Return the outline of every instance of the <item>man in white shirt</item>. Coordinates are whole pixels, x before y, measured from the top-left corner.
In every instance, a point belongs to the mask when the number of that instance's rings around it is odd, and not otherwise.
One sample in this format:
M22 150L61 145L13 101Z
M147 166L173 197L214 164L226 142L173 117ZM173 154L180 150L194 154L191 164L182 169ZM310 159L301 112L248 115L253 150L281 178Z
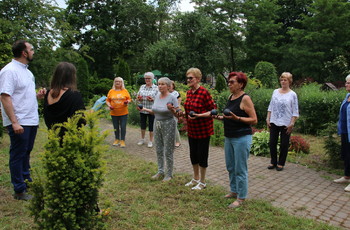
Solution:
M26 180L31 181L30 172L30 153L33 147L39 123L38 107L37 98L43 98L47 89L41 89L37 94L35 90L35 80L33 74L28 68L28 63L33 60L34 50L31 44L24 40L18 40L13 44L12 49L14 59L3 68L0 72L0 83L1 105L3 124L7 129L9 134L11 143L10 150L10 157L9 164L11 176L11 181L14 187L14 198L20 200L29 200L33 197L27 193L27 187Z

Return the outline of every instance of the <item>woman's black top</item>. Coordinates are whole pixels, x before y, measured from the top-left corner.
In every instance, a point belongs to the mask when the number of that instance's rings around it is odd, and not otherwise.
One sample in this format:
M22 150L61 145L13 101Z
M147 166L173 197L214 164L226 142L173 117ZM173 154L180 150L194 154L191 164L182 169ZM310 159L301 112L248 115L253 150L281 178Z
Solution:
M252 130L250 125L242 122L243 121L238 121L231 119L224 119L224 136L230 138L236 137L240 137L246 135L250 135L252 134ZM225 108L225 109L229 109L231 111L236 115L239 117L249 117L247 113L243 110L240 109L240 105L243 98L243 97L248 94L244 94L238 98L234 100L231 100L232 96L232 94L230 97Z
M75 113L76 111L81 110L85 110L85 107L83 101L82 96L79 92L68 89L61 97L57 102L50 105L48 103L48 99L47 101L49 91L46 93L44 103L43 110L44 118L46 125L50 130L52 126L57 123L62 123L67 121L69 117L72 117Z

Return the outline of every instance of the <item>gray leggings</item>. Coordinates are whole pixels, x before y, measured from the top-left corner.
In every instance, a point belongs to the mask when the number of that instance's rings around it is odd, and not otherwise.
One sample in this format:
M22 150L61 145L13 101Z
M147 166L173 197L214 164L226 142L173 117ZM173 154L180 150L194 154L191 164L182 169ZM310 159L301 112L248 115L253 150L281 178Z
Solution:
M172 117L171 119L163 120L155 120L154 125L154 139L156 147L157 158L158 166L158 173L164 174L164 160L165 162L166 161L167 168L166 172L166 176L172 177L173 167L173 154L174 150L175 132L176 122ZM164 159L164 155L165 156L165 160Z

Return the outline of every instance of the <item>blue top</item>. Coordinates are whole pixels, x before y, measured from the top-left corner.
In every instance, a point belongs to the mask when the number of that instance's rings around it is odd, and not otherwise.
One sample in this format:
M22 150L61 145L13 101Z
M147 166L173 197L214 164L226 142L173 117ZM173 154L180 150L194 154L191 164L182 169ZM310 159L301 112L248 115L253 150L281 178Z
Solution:
M339 115L338 128L338 134L347 134L348 136L348 140L350 143L350 136L348 130L350 130L350 106L346 106L346 112L342 112L342 109L344 105L348 102L348 98L350 97L350 93L348 93L342 103L340 107ZM344 130L345 126L344 128L345 125L342 125L342 122L344 122L344 124L346 120L346 122L346 130Z

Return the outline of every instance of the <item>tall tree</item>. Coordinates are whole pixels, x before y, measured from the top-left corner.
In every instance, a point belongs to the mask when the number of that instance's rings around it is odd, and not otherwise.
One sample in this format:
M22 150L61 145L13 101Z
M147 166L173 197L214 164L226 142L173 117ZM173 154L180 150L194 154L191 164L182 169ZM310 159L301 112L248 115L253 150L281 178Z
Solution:
M193 2L197 4L197 10L202 14L208 16L215 27L215 30L217 34L217 38L221 44L222 51L228 61L224 69L235 70L240 67L236 65L242 60L241 56L243 43L241 34L243 29L242 24L242 1L238 0L227 1L225 0L218 0L214 1L210 0L193 0Z
M189 67L199 67L205 75L209 73L221 72L227 62L227 60L223 54L223 47L221 46L217 32L209 17L205 16L198 12L192 12L188 13L180 13L173 19L173 38L182 46L185 51L185 53L178 68L183 74Z
M247 59L245 63L248 69L252 71L256 63L260 61L267 61L273 63L278 62L278 56L279 50L278 43L280 36L278 32L283 24L275 22L278 17L277 12L280 9L276 2L278 0L247 0L244 5L244 11L246 23L245 43Z
M350 47L349 36L350 38L350 30L345 28L350 28L350 2L345 0L335 0L331 1L323 0L315 0L309 8L309 12L302 21L302 28L290 31L293 41L288 50L287 54L291 61L294 65L295 71L298 75L305 77L311 77L320 82L327 81L342 80L349 71L350 57L349 53Z
M66 12L68 22L72 25L72 29L81 32L75 36L71 43L76 42L79 47L84 45L89 47L87 54L93 58L94 62L90 62L91 71L96 71L99 77L113 77L113 65L114 61L117 57L121 57L127 61L138 55L142 55L146 46L150 43L155 42L157 38L156 21L156 16L154 6L148 4L142 0L103 0L99 1L89 0L69 0Z
M61 16L60 12L61 12L60 8L54 6L54 0L33 0L29 1L21 0L2 0L0 3L0 16L1 20L0 27L1 34L7 34L11 45L15 40L22 39L28 39L35 47L48 46L54 46L59 37L59 32L56 28L56 22Z

